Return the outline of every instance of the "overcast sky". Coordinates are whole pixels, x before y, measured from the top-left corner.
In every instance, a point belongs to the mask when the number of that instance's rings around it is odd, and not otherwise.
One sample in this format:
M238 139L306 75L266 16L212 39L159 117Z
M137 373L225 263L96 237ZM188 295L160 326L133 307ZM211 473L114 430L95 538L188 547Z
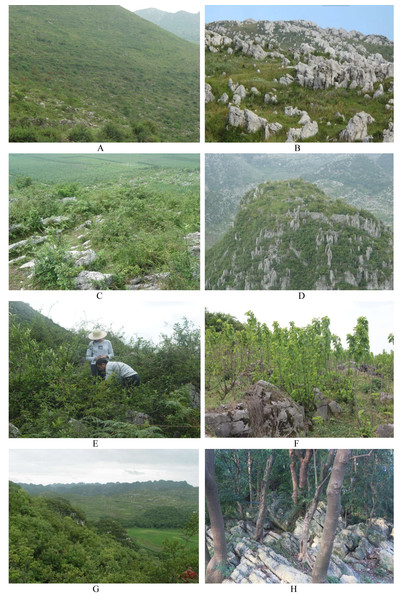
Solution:
M342 28L348 31L357 30L367 35L372 34L383 34L391 40L393 39L393 5L364 5L360 4L340 6L329 5L325 6L309 4L291 5L254 5L248 6L245 2L241 5L228 5L222 3L218 5L205 6L205 23L220 20L243 20L251 17L257 20L302 20L312 21L323 28L327 27Z
M158 480L187 481L190 485L198 486L198 450L192 450L82 450L34 450L10 450L9 478L14 482L39 484L62 483L74 483L83 482L87 483L128 482Z
M134 293L121 292L105 293L101 300L97 300L94 292L88 294L84 292L72 293L67 293L51 291L27 293L22 296L15 295L10 300L21 300L28 303L33 308L63 327L69 329L77 329L84 323L87 330L102 326L108 333L111 329L115 332L121 330L127 342L131 337L142 337L155 343L159 342L161 333L169 335L173 332L173 325L185 317L199 328L203 315L203 310L199 301L197 293L187 293L189 300L179 301L167 300L168 295L162 292L154 292L143 297L144 292ZM182 291L181 296L185 297L186 293ZM162 293L164 300L160 295Z
M140 1L126 2L119 5L133 12L144 9L151 8L156 8L163 11L173 13L183 10L187 12L196 13L200 12L200 4L198 1L190 0L185 1L175 0L167 2L166 0L144 1L138 0Z
M280 292L257 292L252 295L242 292L231 292L230 306L222 295L209 293L206 302L207 309L213 312L228 312L242 322L247 320L245 313L250 310L254 313L258 320L265 323L270 327L275 320L283 327L287 327L292 319L297 326L304 326L311 322L313 318L328 316L331 322L331 332L341 337L343 347L346 348L346 333L352 333L358 317L365 316L369 322L370 349L376 354L381 353L383 349L389 351L393 346L388 343L387 338L389 333L394 332L393 313L393 303L387 301L383 302L375 301L357 301L349 297L347 292L338 292L306 293L306 299L297 301L297 292L288 293Z

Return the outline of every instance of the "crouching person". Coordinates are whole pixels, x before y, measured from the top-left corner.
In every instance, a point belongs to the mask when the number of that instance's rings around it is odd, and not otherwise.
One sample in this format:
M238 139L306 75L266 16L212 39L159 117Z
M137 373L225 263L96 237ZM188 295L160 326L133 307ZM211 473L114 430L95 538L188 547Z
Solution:
M140 385L140 378L137 372L128 365L121 362L110 362L105 358L101 358L96 361L96 366L100 373L105 373L105 380L109 379L112 375L116 375L117 381L125 387L138 386Z

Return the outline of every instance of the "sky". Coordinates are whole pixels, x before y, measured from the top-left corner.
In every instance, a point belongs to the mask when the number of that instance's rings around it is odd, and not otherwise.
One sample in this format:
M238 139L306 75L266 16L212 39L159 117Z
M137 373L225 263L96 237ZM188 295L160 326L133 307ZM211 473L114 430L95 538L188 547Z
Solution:
M133 12L144 9L151 8L156 8L163 11L173 13L183 10L192 13L198 13L200 10L200 3L195 0L190 0L184 1L177 0L166 2L166 0L143 1L139 0L140 1L127 2L119 5Z
M192 450L94 450L31 450L10 450L9 457L9 479L17 483L30 483L46 485L52 483L89 483L128 482L162 480L186 481L191 485L198 486L198 450Z
M381 353L383 349L389 352L393 347L387 340L389 333L394 333L393 312L393 303L386 301L354 301L344 297L348 292L325 292L321 293L313 292L314 298L307 291L305 300L295 300L295 292L286 295L282 292L270 292L268 298L265 292L255 292L252 299L249 294L231 292L232 296L230 305L217 295L211 296L211 291L206 302L207 309L212 312L227 312L242 322L247 320L245 313L251 310L259 321L266 323L270 328L275 320L283 327L287 327L290 321L294 321L297 326L304 326L310 323L313 318L330 317L330 330L341 338L343 347L347 349L346 338L347 333L353 334L353 329L356 325L358 317L365 316L369 322L370 350L376 354Z
M210 5L205 7L205 22L224 20L243 20L249 18L253 18L257 20L292 20L301 19L312 21L323 28L328 27L342 28L349 31L356 30L366 34L383 34L393 41L393 5L359 5L331 6L309 5L254 5L250 6L244 5Z
M121 332L127 342L132 337L139 337L159 343L161 334L171 335L174 324L181 321L184 316L199 328L203 313L198 297L196 301L193 293L189 292L189 300L179 301L166 300L166 293L163 300L153 299L159 294L164 292L150 292L152 300L148 301L141 295L147 292L134 293L120 292L106 293L101 300L97 300L93 293L87 294L83 292L75 294L46 291L46 292L25 293L23 298L17 295L9 300L20 300L27 302L30 306L66 329L78 329L82 324L87 329L94 329L100 327L108 331ZM185 297L185 291L180 294Z

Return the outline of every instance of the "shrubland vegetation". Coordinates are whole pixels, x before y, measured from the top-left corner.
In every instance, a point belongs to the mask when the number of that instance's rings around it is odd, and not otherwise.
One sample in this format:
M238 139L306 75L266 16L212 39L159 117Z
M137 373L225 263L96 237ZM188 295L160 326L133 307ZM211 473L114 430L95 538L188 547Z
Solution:
M381 548L385 548L383 539L388 537L391 545L394 516L393 486L394 482L394 458L391 450L245 450L206 450L207 506L206 518L208 530L207 542L211 551L211 535L213 544L211 561L207 568L207 582L220 582L235 570L234 553L246 561L252 556L256 562L272 549L275 553L273 563L267 562L274 569L283 562L283 572L291 566L286 583L300 581L294 576L298 572L312 576L312 582L318 582L318 568L321 548L331 541L330 558L340 557L359 574L361 583L392 582L392 575L381 558ZM323 572L321 582L344 583L327 570L328 564ZM331 512L334 526L329 540L326 516ZM215 484L218 496L213 499L212 490ZM242 572L246 578L249 574L244 564ZM343 463L343 474L339 473L340 459ZM334 513L332 503L334 498L336 502ZM252 569L252 559L246 565ZM220 526L218 517L220 512L222 519ZM251 549L247 557L246 548ZM220 555L218 562L215 551Z
M100 516L95 519L89 517L86 510L76 506L64 496L63 486L58 486L57 492L48 494L34 489L44 486L28 486L31 492L40 496L32 495L15 483L10 482L10 557L9 578L11 583L169 583L198 582L198 508L197 490L185 483L161 482L176 488L176 509L182 518L181 525L165 532L160 530L158 541L153 548L148 549L139 535L123 524L119 516L110 517L110 503L100 510ZM130 495L119 494L121 511L124 505L127 517L135 513ZM157 482L149 482L150 486L154 483L156 489L147 496L157 497L162 508L170 503L157 488ZM187 506L179 499L184 487L191 488L192 495L187 494ZM95 494L87 498L95 507L104 496ZM74 499L85 498L76 494ZM189 516L189 506L194 509ZM170 501L174 501L172 491ZM110 488L115 484L107 484Z
M374 437L377 425L393 423L393 370L394 354L393 349L374 355L370 350L368 332L369 322L364 316L360 317L353 331L347 338L348 348L343 348L340 338L331 331L329 317L314 319L309 325L301 327L292 322L286 327L281 327L278 322L273 322L272 327L258 321L250 310L245 324L224 313L206 313L206 336L205 341L206 363L206 410L217 410L222 403L227 407L234 406L243 399L245 391L254 383L260 380L268 381L287 393L295 402L304 408L310 430L307 435L317 437ZM316 414L317 404L315 391L317 387L324 397L336 401L341 409L340 415L325 420ZM388 339L393 346L393 334Z
M10 142L127 142L186 142L199 140L199 50L196 45L179 38L119 6L11 6L10 11Z
M111 282L97 284L102 288L124 289L136 278L163 273L165 278L158 285L167 289L199 289L199 266L197 257L191 252L191 244L186 236L199 230L199 159L197 155L181 156L117 155L107 158L90 155L13 155L10 160L10 243L15 245L10 248L10 289L74 289L76 276L85 269L112 275ZM92 263L76 266L76 258L69 252L73 250L77 252L93 251L96 256ZM23 268L28 263L34 265Z
M129 364L141 375L141 385L133 389L92 377L84 359L88 341L85 323L78 332L66 331L21 302L11 302L9 335L10 345L9 366L9 415L11 423L18 429L17 435L27 437L199 437L199 400L200 378L199 331L185 319L174 326L174 333L170 336L163 336L159 344L140 338L126 343L121 332L108 332L108 338L112 343L116 360Z

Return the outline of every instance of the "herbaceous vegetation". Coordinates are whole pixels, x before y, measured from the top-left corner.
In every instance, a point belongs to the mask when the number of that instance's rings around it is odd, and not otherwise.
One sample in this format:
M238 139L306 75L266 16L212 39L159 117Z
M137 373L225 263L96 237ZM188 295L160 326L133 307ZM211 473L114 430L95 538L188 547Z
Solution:
M199 401L200 379L199 330L185 319L175 325L171 336L164 335L157 344L142 338L125 342L121 332L110 332L107 337L112 343L116 360L128 364L141 375L141 386L133 388L124 388L119 384L92 377L85 356L88 345L88 330L83 323L79 331L69 331L57 325L22 302L11 302L10 306L9 399L10 435L25 437L115 437L130 438L199 437Z
M259 322L250 310L245 324L224 313L206 313L205 351L206 355L206 411L213 412L235 408L238 403L247 409L246 391L261 379L277 387L299 406L303 408L307 423L300 435L319 437L374 437L384 426L393 430L393 376L393 334L389 335L389 349L375 355L370 349L368 333L369 323L365 316L359 317L353 331L347 336L347 348L343 347L340 338L331 331L330 319L326 317L313 319L310 324L300 327L292 320L286 328L274 321L272 325ZM334 400L335 414L324 408ZM259 435L250 431L249 436Z
M393 583L394 466L392 450L258 450L206 450L207 554L206 582L219 583L226 580L231 583Z
M109 157L93 155L12 155L10 159L10 289L126 289L132 287L158 289L197 289L199 285L199 161L198 155L116 155ZM98 273L98 280L85 278L84 284L77 278L83 270Z
M131 484L74 484L47 486L10 483L10 553L9 580L13 583L198 583L198 490L185 482L157 481ZM144 516L138 507L142 502L147 504L149 514ZM151 518L159 513L159 522L155 523ZM139 502L133 504L133 494Z
M9 23L10 35L10 142L89 142L94 141L129 142L187 142L199 140L199 49L197 45L182 39L141 18L132 12L118 6L11 6Z

